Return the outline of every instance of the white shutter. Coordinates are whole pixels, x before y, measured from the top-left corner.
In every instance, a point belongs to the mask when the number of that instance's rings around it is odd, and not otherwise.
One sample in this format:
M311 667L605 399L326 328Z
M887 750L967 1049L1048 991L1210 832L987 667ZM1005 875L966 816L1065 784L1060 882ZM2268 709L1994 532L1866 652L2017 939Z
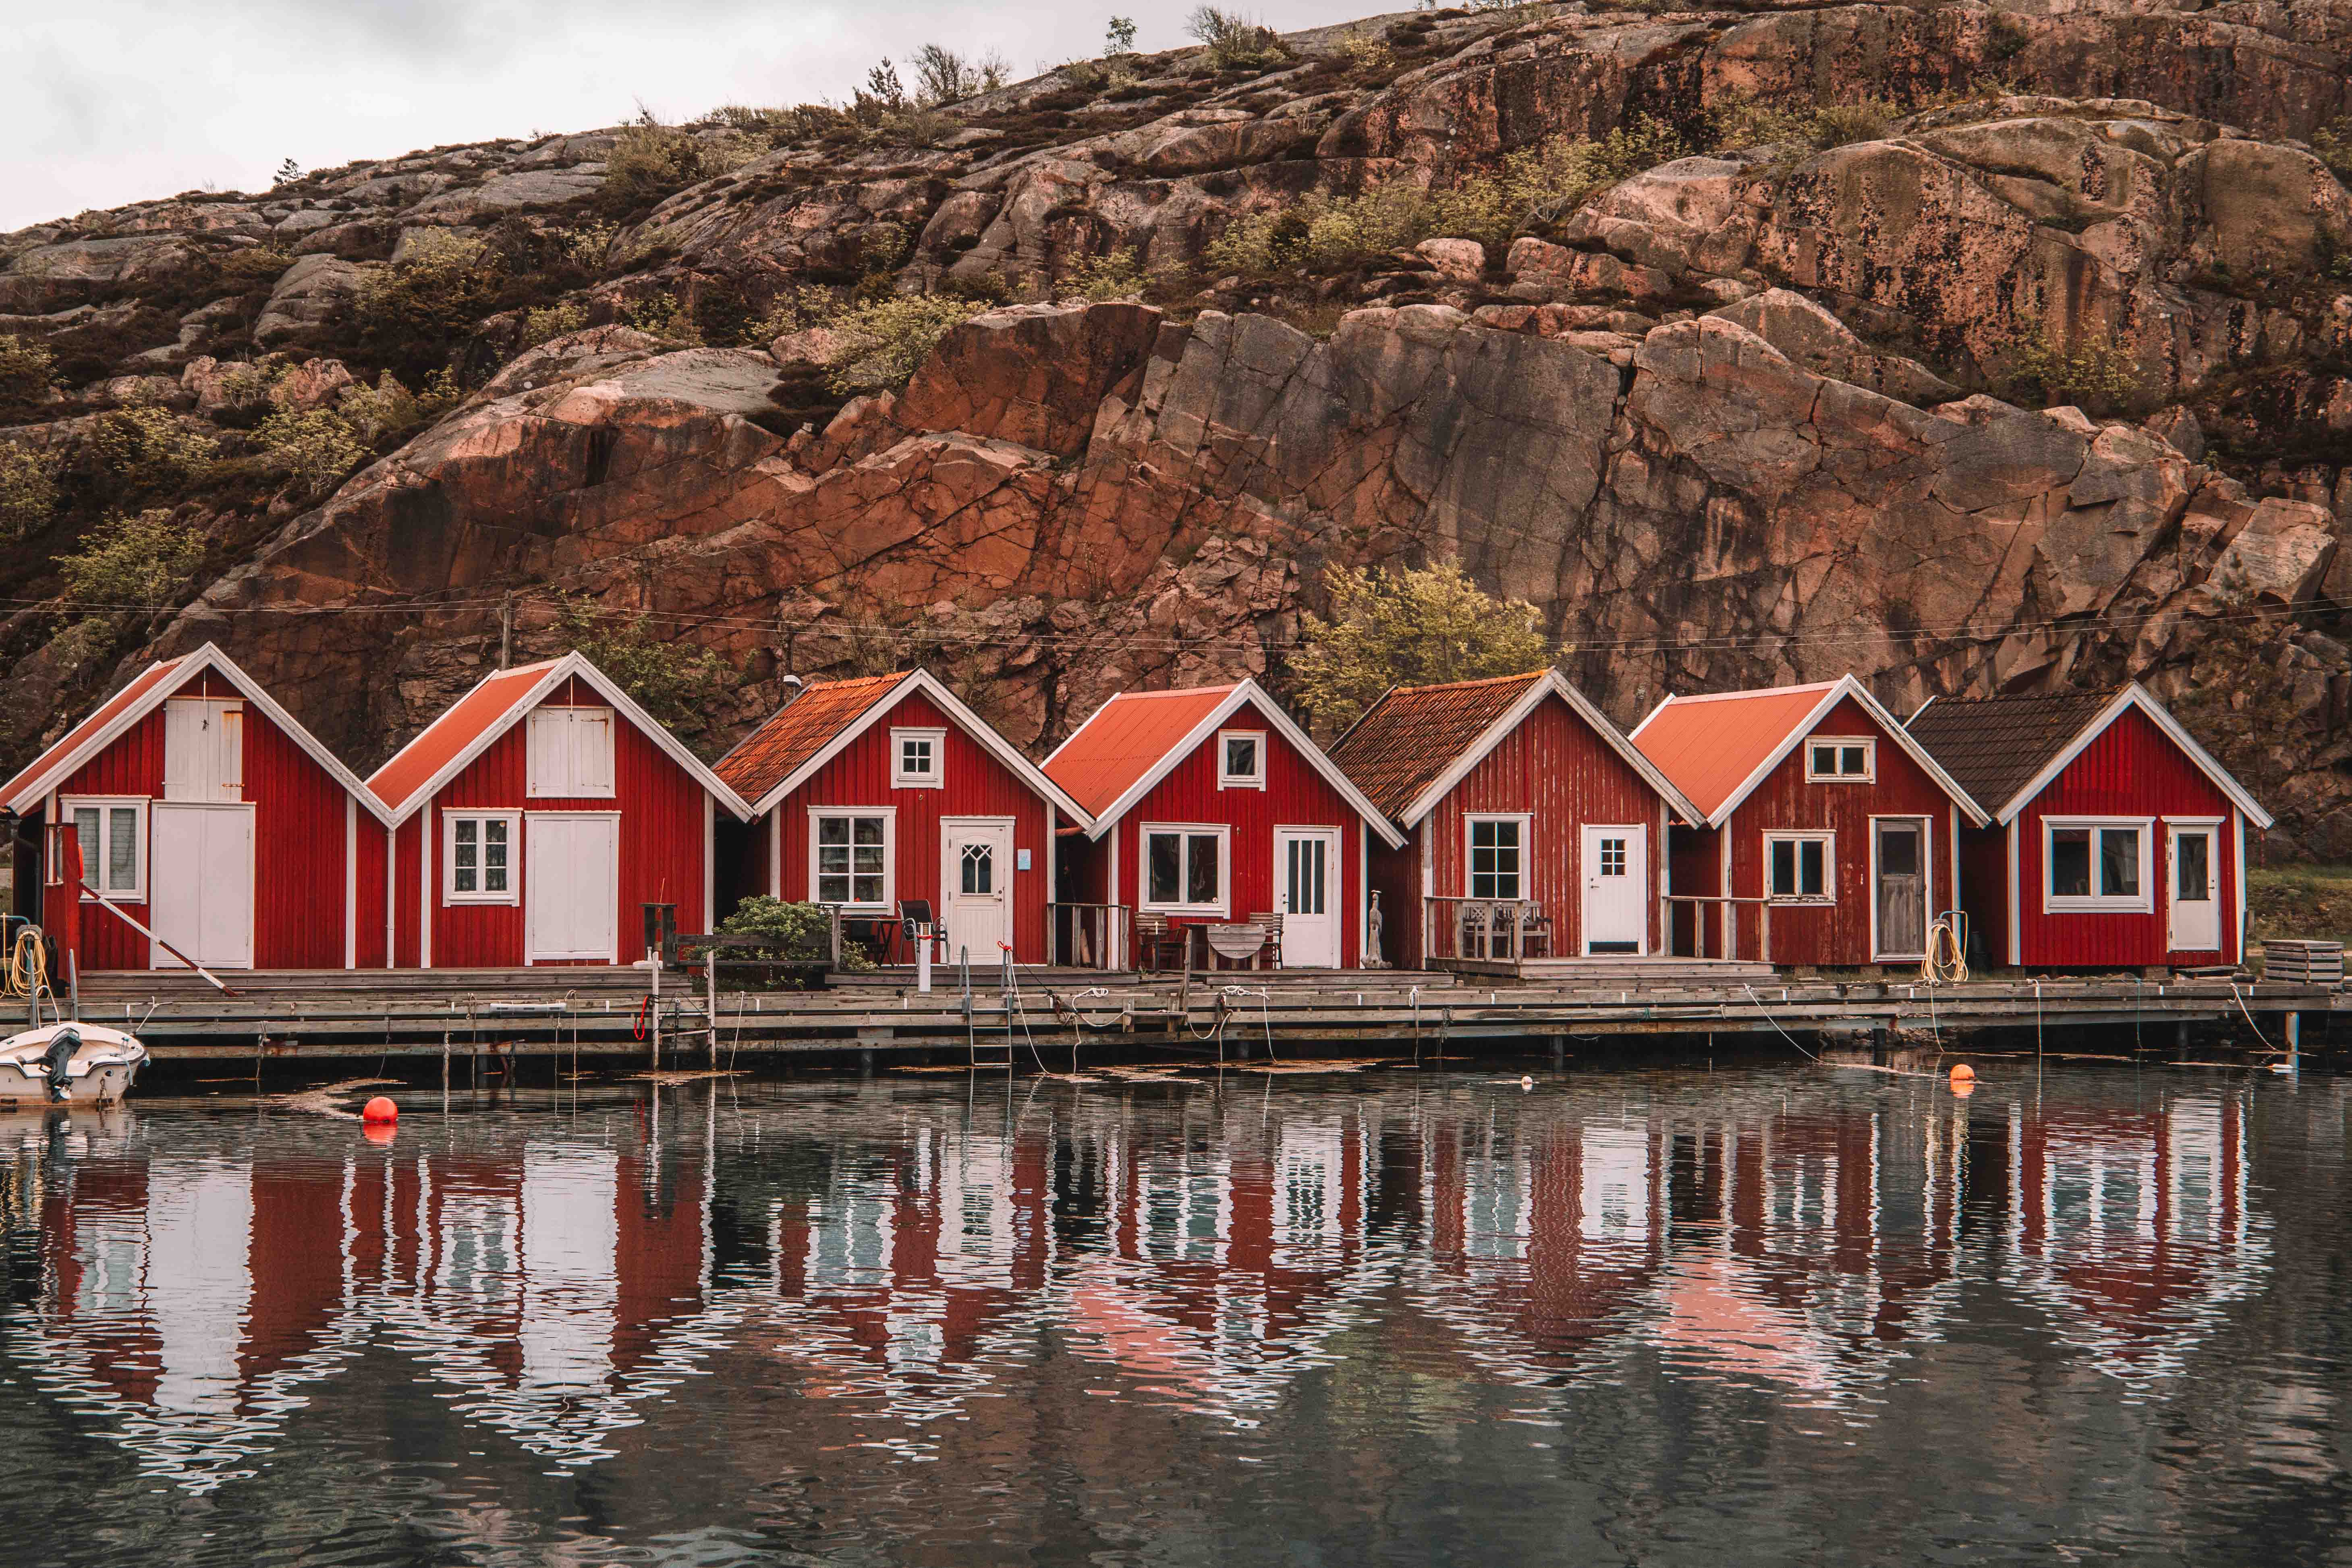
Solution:
M243 713L241 705L221 704L216 707L216 721L213 729L215 745L216 768L215 798L231 801L242 800L243 777L242 769Z
M174 699L164 703L165 725L163 798L173 801L196 801L211 797L204 788L208 772L206 723L208 705L200 700Z
M568 710L544 709L531 712L528 721L528 793L530 796L560 798L569 794L570 770Z
M611 796L614 792L614 727L612 711L602 709L583 709L572 710L571 741L571 768L572 794L583 796Z

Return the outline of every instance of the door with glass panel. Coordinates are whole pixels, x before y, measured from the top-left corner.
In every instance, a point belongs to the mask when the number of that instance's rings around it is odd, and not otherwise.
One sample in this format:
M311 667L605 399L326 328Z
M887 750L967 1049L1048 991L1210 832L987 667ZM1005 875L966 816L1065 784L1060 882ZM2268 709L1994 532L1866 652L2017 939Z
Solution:
M950 957L968 953L975 963L995 964L1002 960L1001 945L1013 942L1010 878L1013 864L1013 821L1009 818L950 818L941 825L942 854L943 921Z
M2173 952L2217 952L2222 946L2215 826L2201 825L2193 826L2173 826L2168 829L2169 904L2168 946Z
M1640 956L1646 951L1647 912L1646 830L1642 825L1586 825L1582 830L1583 916L1583 952L1590 955Z
M1277 828L1275 834L1275 860L1282 922L1281 962L1284 968L1337 968L1340 963L1338 875L1339 833L1334 828Z
M1927 928L1927 830L1924 819L1879 819L1874 821L1876 957L1882 959L1909 959L1925 957Z

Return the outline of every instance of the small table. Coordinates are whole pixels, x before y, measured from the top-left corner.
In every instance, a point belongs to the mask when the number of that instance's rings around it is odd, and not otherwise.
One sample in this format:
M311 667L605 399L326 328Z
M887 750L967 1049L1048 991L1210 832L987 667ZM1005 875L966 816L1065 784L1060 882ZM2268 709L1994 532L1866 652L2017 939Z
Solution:
M1206 923L1199 927L1211 952L1237 964L1246 960L1250 968L1256 969L1268 934L1266 926L1257 922Z

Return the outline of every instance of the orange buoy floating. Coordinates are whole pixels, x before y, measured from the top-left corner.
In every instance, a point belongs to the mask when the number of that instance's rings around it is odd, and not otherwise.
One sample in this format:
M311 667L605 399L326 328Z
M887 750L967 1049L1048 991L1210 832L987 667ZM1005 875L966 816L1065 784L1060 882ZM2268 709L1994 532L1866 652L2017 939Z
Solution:
M363 1122L374 1125L391 1124L397 1121L399 1114L397 1104L388 1097L377 1096L371 1099L364 1106L362 1116Z
M1948 1078L1951 1084L1956 1087L1965 1084L1972 1085L1976 1076L1971 1067L1964 1062L1954 1065L1949 1070Z
M362 1137L372 1144L389 1145L395 1142L397 1128L394 1122L371 1122L362 1124Z

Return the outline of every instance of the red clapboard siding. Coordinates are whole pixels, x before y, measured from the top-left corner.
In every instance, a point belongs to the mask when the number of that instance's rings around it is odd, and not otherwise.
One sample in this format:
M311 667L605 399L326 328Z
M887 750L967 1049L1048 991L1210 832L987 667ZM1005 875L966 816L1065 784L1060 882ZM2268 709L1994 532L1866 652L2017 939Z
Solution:
M1274 831L1277 826L1330 827L1339 829L1339 863L1331 907L1340 925L1340 966L1358 967L1360 958L1360 911L1364 904L1361 868L1364 826L1354 806L1260 714L1243 708L1219 729L1265 729L1265 788L1218 788L1218 761L1213 734L1163 777L1116 826L1118 901L1134 909L1140 904L1140 828L1143 824L1226 824L1231 829L1228 918L1241 919L1276 908ZM1200 923L1191 917L1171 916L1171 924Z
M1662 846L1659 795L1633 768L1559 698L1549 697L1444 797L1415 831L1428 839L1433 895L1458 898L1467 893L1466 818L1472 814L1525 812L1532 814L1526 861L1532 878L1528 895L1540 902L1552 918L1555 951L1563 955L1582 952L1581 840L1584 825L1640 826L1648 846L1644 891L1649 911L1649 943L1654 952L1659 936L1654 892Z
M1801 742L1735 810L1727 826L1731 834L1734 897L1760 898L1765 889L1764 833L1781 830L1834 830L1834 903L1825 907L1777 907L1772 910L1770 959L1777 964L1849 966L1872 964L1871 817L1919 816L1927 818L1931 912L1951 907L1956 809L1949 796L1855 701L1839 702L1808 734L1877 737L1874 783L1809 783L1805 776L1805 745ZM1737 914L1738 958L1758 958L1759 910L1743 905Z
M388 837L381 823L363 809L358 815L356 839L356 879L354 964L361 969L388 967L386 903Z
M58 795L110 795L160 798L163 793L165 718L159 707L68 778L57 792ZM150 968L149 940L103 910L91 909L86 900L80 923L78 967L89 970L135 970ZM118 900L118 907L143 924L152 924L149 906ZM85 867L84 879L98 882L103 868ZM141 846L142 857L152 847L152 842Z
M1988 965L1997 966L2008 963L2007 862L2008 829L1997 824L1983 829L1961 827L1961 907L1968 914L1972 934Z
M467 807L523 812L596 811L619 813L617 938L619 958L629 962L642 949L642 902L674 902L680 931L708 930L704 900L707 795L701 785L646 734L615 712L614 796L573 799L530 796L528 790L528 722L520 719L439 791L412 822L425 825L434 921L431 962L434 968L518 966L525 963L524 910L531 871L525 844L516 846L517 903L443 906L440 892L443 815ZM575 679L545 699L544 706L604 706L594 689ZM411 888L418 879L412 858L401 873ZM403 889L411 923L415 893ZM404 851L413 826L404 826Z
M2016 817L2020 962L2025 965L2136 966L2217 963L2213 951L2175 953L2168 949L2170 887L2167 875L2165 817L2222 818L2216 832L2222 920L2221 962L2238 961L2239 818L2233 804L2157 725L2137 710L2125 711L2018 814ZM2051 816L2106 816L2153 818L2150 868L2156 895L2150 913L2043 912L2042 823Z
M810 806L895 806L894 894L899 901L919 898L942 909L942 817L1011 817L1017 866L1020 850L1029 851L1031 869L1010 871L1016 963L1043 963L1046 956L1045 906L1052 897L1050 807L1023 780L919 691L906 697L784 800L767 819L781 824L782 898L793 901L812 900ZM940 788L893 788L890 731L895 728L945 728L946 734Z

